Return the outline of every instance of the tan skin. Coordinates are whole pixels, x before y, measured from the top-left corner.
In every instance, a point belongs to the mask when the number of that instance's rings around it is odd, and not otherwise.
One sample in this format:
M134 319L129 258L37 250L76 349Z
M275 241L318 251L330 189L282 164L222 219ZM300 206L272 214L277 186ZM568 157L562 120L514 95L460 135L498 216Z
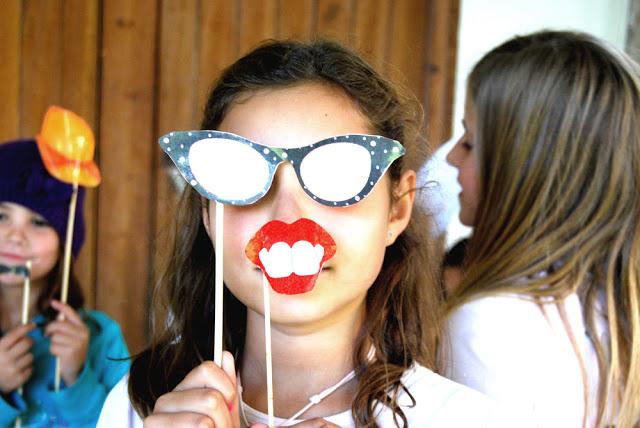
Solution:
M47 276L56 263L59 256L59 239L57 234L40 215L21 205L5 202L0 204L0 263L7 265L24 265L28 259L32 261L30 304L29 313L32 318L37 312L36 303ZM30 351L33 341L28 335L36 326L32 323L21 325L23 277L12 274L2 274L0 278L0 301L2 316L0 325L5 334L0 340L0 390L4 395L16 389L29 380L32 373L33 356ZM74 384L85 363L89 341L89 330L73 308L56 300L51 300L51 306L60 313L58 319L48 324L43 332L51 339L50 352L53 356L60 357L62 378L67 387Z
M467 98L465 105L465 110L464 117L462 122L464 127L465 132L452 149L447 156L447 162L451 165L458 169L458 181L462 189L459 195L460 207L459 217L462 224L472 227L474 225L476 212L480 196L478 157L478 148L475 143L476 127L476 119L475 108L471 99Z
M386 175L365 200L346 208L333 208L316 203L303 192L290 164L279 166L269 193L255 204L245 207L225 207L225 284L247 307L247 333L242 364L243 401L266 414L266 381L264 347L264 319L260 287L262 275L244 256L237 256L257 229L270 220L277 219L289 222L298 218L310 218L323 226L336 241L337 254L326 263L313 290L304 294L292 296L280 295L271 290L272 349L276 416L292 415L307 403L307 398L334 384L353 368L351 361L353 338L362 322L367 291L380 270L385 248L405 229L410 219L414 196L409 190L415 188L415 171L406 171L394 188ZM237 133L267 146L303 146L330 136L354 133L373 133L366 120L350 98L333 88L316 84L304 84L286 88L260 91L231 107L220 126L221 130ZM153 414L143 421L146 428L172 426L238 427L240 423L235 364L231 355L225 351L221 368L208 361L193 369L174 390L162 396L156 403ZM321 418L351 408L357 385L355 379L311 408L297 427L335 427ZM204 223L214 243L215 208L202 211ZM404 196L393 202L389 196L392 192Z

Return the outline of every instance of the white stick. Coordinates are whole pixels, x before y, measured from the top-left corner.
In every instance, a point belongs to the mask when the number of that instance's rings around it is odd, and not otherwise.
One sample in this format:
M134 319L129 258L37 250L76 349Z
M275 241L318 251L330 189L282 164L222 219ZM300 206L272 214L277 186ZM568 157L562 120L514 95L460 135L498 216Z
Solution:
M21 320L23 325L26 325L29 321L30 292L30 275L32 263L29 259L26 263L26 267L28 272L24 279L23 288L22 314Z
M69 213L67 225L65 245L63 267L63 278L61 286L61 302L67 304L68 288L70 272L71 256L73 233L77 200L78 184L74 182L73 187L73 191L70 202L69 209ZM60 358L56 356L55 363L55 372L54 387L56 392L58 392L60 388Z
M267 380L267 403L269 427L275 427L273 404L274 402L273 396L272 363L271 340L270 313L270 286L265 275L263 273L263 292L264 308L265 330L265 356Z
M214 336L214 362L220 367L222 363L223 341L223 296L224 292L223 271L223 265L224 241L223 237L224 231L224 204L216 202L215 251L215 291Z
M22 325L26 325L29 321L30 292L30 279L32 264L31 259L26 261L27 274L24 279L23 286L22 314L21 319ZM22 428L22 420L20 416L15 419L14 428ZM23 395L23 386L18 387L18 394Z

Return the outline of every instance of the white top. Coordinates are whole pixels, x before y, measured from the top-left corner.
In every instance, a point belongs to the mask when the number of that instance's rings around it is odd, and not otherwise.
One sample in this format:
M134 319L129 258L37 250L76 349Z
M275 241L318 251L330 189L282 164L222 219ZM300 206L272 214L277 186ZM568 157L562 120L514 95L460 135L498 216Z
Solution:
M562 302L565 313L564 321L556 304L539 305L531 300L513 295L480 298L463 305L452 314L448 321L448 331L451 349L445 358L449 366L446 374L453 380L469 386L484 393L520 413L530 414L538 427L583 427L583 418L585 414L585 393L584 382L587 382L587 426L593 426L597 407L598 364L593 344L587 335L582 313L582 306L577 296L572 294ZM571 336L565 328L565 320L573 336L573 345ZM582 364L576 353L576 347L581 355ZM581 363L584 367L585 377L581 368Z
M421 366L416 366L406 372L402 381L418 403L411 408L411 401L405 392L401 393L398 400L409 422L409 427L453 428L460 427L523 427L528 426L525 419L506 416L505 411L499 411L494 403L486 397L464 386L455 383ZM97 427L102 428L119 427L142 428L142 421L132 408L129 400L127 388L127 377L119 382L106 399ZM379 404L376 420L381 427L396 427L391 410ZM326 420L345 428L355 427L350 410L326 418ZM250 424L259 423L267 423L267 415L251 408L243 402L242 407ZM276 418L276 425L281 424L285 419Z

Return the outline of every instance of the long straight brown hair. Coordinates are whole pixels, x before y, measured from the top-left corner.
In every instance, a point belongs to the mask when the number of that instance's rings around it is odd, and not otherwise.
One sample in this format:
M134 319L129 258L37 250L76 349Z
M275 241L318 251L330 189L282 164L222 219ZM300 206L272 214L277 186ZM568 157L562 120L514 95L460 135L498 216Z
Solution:
M475 144L479 151L480 200L466 257L465 278L449 301L450 311L473 298L501 293L516 293L538 298L551 298L557 302L576 291L582 302L588 333L598 354L600 373L598 425L608 424L611 417L620 426L633 426L640 421L640 332L639 289L640 255L640 73L638 66L622 53L585 34L547 31L513 39L494 49L479 61L469 76L468 95L475 109L477 123ZM596 326L603 318L609 333L603 336Z
M426 214L416 207L409 226L386 251L382 269L366 296L366 314L354 348L353 360L359 383L352 410L357 426L375 426L374 409L377 403L387 404L395 413L398 421L408 422L394 399L402 389L400 379L405 370L416 362L433 368L435 347L439 331L437 311L439 307L435 271L437 259L430 243ZM423 112L415 98L397 90L354 53L335 43L320 41L308 43L272 41L258 47L225 70L209 95L202 124L202 129L217 129L227 112L240 97L261 89L282 87L309 82L319 82L342 90L353 99L374 130L381 135L401 141L408 154L392 164L388 173L394 184L407 168L414 169L424 161L426 151L418 137ZM204 360L212 359L214 310L214 250L202 223L202 199L189 186L184 193L178 210L174 243L154 300L153 340L149 348L134 359L129 386L130 397L137 411L144 416L150 413L158 397L174 388L190 370ZM246 307L225 288L225 347L241 362L246 330ZM376 358L371 361L367 357L370 345L375 346Z

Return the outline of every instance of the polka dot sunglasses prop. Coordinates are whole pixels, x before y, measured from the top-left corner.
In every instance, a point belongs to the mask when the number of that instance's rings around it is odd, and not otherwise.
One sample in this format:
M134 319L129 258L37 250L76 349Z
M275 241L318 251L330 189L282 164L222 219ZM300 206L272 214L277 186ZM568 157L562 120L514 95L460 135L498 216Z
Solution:
M331 137L306 146L295 148L281 148L265 146L231 133L207 130L202 131L172 132L160 138L160 145L171 158L184 178L205 198L229 205L249 205L259 200L268 192L278 165L288 161L294 168L300 183L306 193L317 202L327 206L345 207L358 202L365 198L384 174L393 161L404 155L405 149L399 142L382 136L356 134Z

